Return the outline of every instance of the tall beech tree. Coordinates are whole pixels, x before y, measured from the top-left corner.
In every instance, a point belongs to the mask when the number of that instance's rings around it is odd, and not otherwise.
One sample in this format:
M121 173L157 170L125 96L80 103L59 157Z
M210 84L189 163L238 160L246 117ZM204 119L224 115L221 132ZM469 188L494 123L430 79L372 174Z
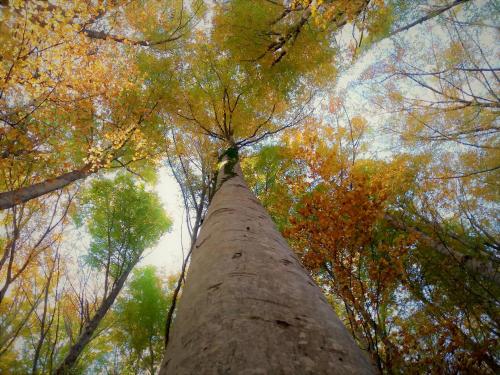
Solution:
M227 372L258 371L262 372L349 373L373 373L371 363L357 347L314 282L301 265L275 227L270 217L251 193L243 179L236 148L228 148L217 176L217 190L211 202L192 256L190 268L160 373Z
M190 373L218 371L239 372L257 369L262 372L284 371L314 373L373 373L372 364L358 348L314 283L274 226L269 216L255 198L246 185L239 165L239 149L297 125L307 112L305 107L310 97L295 91L303 84L297 79L298 87L288 83L284 85L254 81L261 72L251 63L238 63L225 51L212 51L204 47L197 47L196 54L186 64L184 77L180 79L180 96L184 98L173 119L173 124L186 131L205 135L215 144L220 153L215 190L193 249L189 271L167 345L160 373ZM287 343L278 350L277 343ZM286 96L295 96L286 102Z

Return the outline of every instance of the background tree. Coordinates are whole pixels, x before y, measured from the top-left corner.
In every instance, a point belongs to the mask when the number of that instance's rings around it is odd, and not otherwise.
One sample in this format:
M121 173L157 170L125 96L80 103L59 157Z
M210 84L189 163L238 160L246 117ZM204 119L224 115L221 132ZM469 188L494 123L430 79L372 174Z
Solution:
M2 218L3 230L0 239L2 246L2 254L0 270L2 277L0 293L0 308L2 312L0 335L0 356L8 363L7 357L17 358L12 352L17 339L25 335L28 329L36 330L39 321L42 326L41 330L48 330L51 325L55 309L53 299L59 292L57 285L61 277L61 272L58 262L63 233L68 225L68 213L71 208L75 192L66 189L56 192L54 197L46 197L35 202L22 204L4 212ZM32 371L36 371L35 364ZM38 346L33 342L33 346Z
M170 226L170 221L163 211L159 200L154 194L147 192L143 186L136 186L130 176L121 175L112 180L105 180L95 181L82 199L82 206L79 220L85 219L88 230L92 239L88 253L85 257L85 261L90 267L103 273L102 296L94 311L88 315L84 327L70 347L64 359L57 369L57 373L66 373L72 368L86 345L92 338L99 324L112 305L132 269L140 259L144 250L153 245Z
M123 372L137 373L143 371L154 375L161 361L164 344L164 332L166 317L166 312L171 302L170 297L173 284L165 285L164 281L159 277L158 272L152 265L135 270L124 295L118 298L114 311L114 318L116 322L112 329L116 348L121 354Z
M104 168L141 168L145 165L154 165L159 152L164 147L158 122L154 122L154 111L160 99L151 92L144 93L141 66L149 54L173 51L186 39L201 10L201 2L195 1L188 11L182 1L168 2L149 1L141 3L144 10L139 12L136 3L126 1L98 2L91 4L83 1L67 2L23 2L11 1L2 6L2 47L0 99L0 170L3 186L0 185L0 208L4 209L54 191Z

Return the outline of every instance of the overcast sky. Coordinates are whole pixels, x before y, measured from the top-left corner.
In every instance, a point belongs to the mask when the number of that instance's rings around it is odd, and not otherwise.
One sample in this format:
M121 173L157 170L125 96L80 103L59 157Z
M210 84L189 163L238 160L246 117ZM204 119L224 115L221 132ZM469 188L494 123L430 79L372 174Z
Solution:
M146 251L146 255L139 265L154 265L168 274L174 274L180 272L183 258L182 249L182 242L186 249L189 245L189 238L184 219L184 210L180 191L177 183L166 167L162 167L159 172L159 182L155 188L162 201L163 205L169 216L173 221L172 229L162 237L155 247Z

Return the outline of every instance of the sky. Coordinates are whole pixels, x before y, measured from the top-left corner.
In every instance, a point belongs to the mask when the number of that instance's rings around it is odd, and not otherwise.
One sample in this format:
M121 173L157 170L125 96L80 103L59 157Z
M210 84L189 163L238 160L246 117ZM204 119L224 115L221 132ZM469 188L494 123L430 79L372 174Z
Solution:
M158 194L166 211L173 222L170 232L166 233L153 248L146 251L146 255L140 262L139 266L152 265L156 266L162 273L171 274L179 273L181 269L183 257L182 244L186 249L189 245L189 237L185 223L184 208L180 190L176 181L166 167L161 167L159 171L159 181L155 188L156 193Z

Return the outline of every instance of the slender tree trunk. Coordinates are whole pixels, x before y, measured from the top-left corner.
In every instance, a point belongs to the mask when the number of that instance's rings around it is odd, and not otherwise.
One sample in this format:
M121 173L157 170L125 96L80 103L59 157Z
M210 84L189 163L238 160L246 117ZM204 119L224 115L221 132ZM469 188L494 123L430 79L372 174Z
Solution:
M54 268L52 268L50 273L48 277L47 283L44 292L44 301L42 317L40 320L40 336L37 343L33 359L32 374L36 375L38 370L38 363L43 344L50 328L50 320L49 322L49 326L46 330L46 324L48 311L48 301L50 284L52 279L53 275Z
M18 204L26 202L30 200L60 189L76 181L87 177L92 173L89 166L60 175L54 178L48 179L42 182L20 188L10 191L0 193L0 210L11 208Z
M375 372L368 359L355 343L318 287L290 249L265 210L246 186L236 157L229 160L219 173L220 186L210 205L194 250L188 276L173 326L172 333L159 374L371 374Z
M113 304L124 284L135 263L135 262L127 268L117 281L115 286L111 290L110 294L105 298L92 318L85 326L82 332L70 349L65 358L56 371L56 374L60 375L65 374L69 374L83 350L90 340L107 312Z
M150 361L150 373L151 375L155 375L155 359L153 347L152 342L152 336L150 336L149 339L149 343Z
M500 271L493 261L464 254L454 249L450 246L446 246L442 243L428 235L418 228L404 224L391 215L384 215L387 222L397 229L405 231L412 231L417 233L420 240L432 248L437 252L444 256L453 258L458 264L466 269L473 274L480 275L500 285Z
M441 14L454 7L459 5L471 1L469 0L455 0L449 4L431 11L424 16L414 21L409 24L399 28L390 33L388 36L389 37L393 36L401 32L406 31L413 27L433 18Z

